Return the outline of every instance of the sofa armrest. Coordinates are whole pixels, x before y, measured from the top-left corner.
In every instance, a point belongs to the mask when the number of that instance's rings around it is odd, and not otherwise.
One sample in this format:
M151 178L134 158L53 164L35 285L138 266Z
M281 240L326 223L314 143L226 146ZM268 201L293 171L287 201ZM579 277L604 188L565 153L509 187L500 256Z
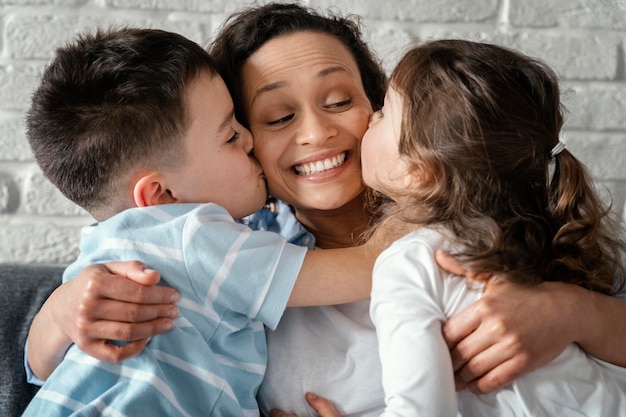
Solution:
M24 356L24 346L30 325L35 315L52 291L60 284L64 268L58 267L4 264L0 264L0 385L2 389L0 393L0 416L19 416L39 388L27 383L23 364Z

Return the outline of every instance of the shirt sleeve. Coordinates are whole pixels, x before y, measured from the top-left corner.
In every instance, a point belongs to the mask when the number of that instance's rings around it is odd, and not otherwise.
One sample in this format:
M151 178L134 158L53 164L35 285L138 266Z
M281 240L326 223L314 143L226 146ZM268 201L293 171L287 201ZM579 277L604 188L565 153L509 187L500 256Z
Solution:
M444 307L441 303L444 281L434 262L434 254L428 246L414 243L396 243L379 257L373 272L373 285L371 303L371 315L377 331L382 367L382 376L386 406L384 416L456 416L457 404L450 354L442 335L441 329L445 320Z
M28 360L28 337L25 342L24 357L24 366L26 374L26 381L31 384L41 386L44 384L44 381L40 379L35 375L30 366Z
M185 262L194 291L207 307L214 309L218 316L234 312L262 322L271 329L276 327L285 309L306 254L307 248L291 244L275 232L253 231L246 226L215 212L213 207L207 206L188 220L185 229L184 246Z

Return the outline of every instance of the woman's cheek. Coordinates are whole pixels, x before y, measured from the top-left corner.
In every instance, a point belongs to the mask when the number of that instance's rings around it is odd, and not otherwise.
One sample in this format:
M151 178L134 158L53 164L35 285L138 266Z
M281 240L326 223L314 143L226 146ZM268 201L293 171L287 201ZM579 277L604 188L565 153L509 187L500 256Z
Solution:
M369 121L371 116L372 112L368 112L366 111L362 113L361 113L357 121L355 121L355 126L357 126L357 134L356 134L361 141L363 137L368 128Z

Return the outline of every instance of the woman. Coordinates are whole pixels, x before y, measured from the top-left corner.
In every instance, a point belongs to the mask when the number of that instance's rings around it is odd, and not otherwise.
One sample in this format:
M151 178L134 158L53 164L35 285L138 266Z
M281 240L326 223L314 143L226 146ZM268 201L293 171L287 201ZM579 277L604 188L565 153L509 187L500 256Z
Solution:
M292 206L299 223L314 235L317 247L326 248L354 246L374 216L364 209L367 190L362 182L360 164L360 142L374 108L382 106L386 81L384 73L358 35L358 27L349 20L321 18L301 7L272 5L243 11L231 17L213 41L209 51L215 58L237 103L239 119L255 133L255 155L264 168L270 195ZM278 406L306 416L307 407L303 394L308 389L337 399L345 415L364 415L378 408L383 400L380 379L380 367L374 329L369 317L369 301L325 308L287 309L276 332L268 332L268 369L258 397L263 412Z
M348 19L325 17L301 6L271 4L243 10L228 21L209 48L221 65L224 78L239 107L237 111L241 121L250 127L255 138L255 152L266 173L270 193L289 204L299 222L315 237L315 246L328 248L356 245L359 235L368 227L373 214L362 211L366 191L360 179L359 144L372 111L381 107L385 89L382 71L361 39L357 26ZM469 383L476 391L490 391L552 359L570 342L576 342L593 355L622 366L626 365L626 321L610 321L616 314L626 317L626 302L560 283L547 283L537 288L526 288L492 278L483 298L447 323L443 332L449 342L459 388ZM269 372L259 397L264 408L277 407L303 415L309 414L303 393L309 390L330 397L345 415L378 415L384 407L375 334L368 313L368 302L328 308L288 310L275 333L268 334L270 354ZM39 358L51 369L72 340L82 349L102 359L116 361L139 353L150 336L171 329L176 293L167 288L141 286L114 274L119 274L146 284L155 284L159 275L138 264L117 264L87 268L69 287L60 287L46 303L31 328L28 359ZM279 203L277 213L266 212L253 220L305 244L310 235L289 217L290 208ZM107 339L135 341L121 348L105 344ZM443 265L458 273L465 272L448 259ZM121 290L113 290L110 280L119 280Z

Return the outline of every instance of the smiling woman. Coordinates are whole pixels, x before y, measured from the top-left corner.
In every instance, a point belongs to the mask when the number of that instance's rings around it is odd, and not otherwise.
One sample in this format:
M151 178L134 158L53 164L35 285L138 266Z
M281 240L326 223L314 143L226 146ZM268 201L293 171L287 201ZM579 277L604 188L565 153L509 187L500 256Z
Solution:
M317 248L355 246L374 218L365 208L368 190L361 179L360 144L373 110L382 105L386 80L381 69L360 39L358 28L350 19L323 17L300 6L272 5L262 8L246 10L225 24L210 49L223 73L240 74L240 79L226 77L228 88L240 98L236 103L243 124L250 128L255 139L255 154L264 168L270 194L290 207L299 223L314 236ZM268 368L258 396L262 411L279 408L295 411L298 415L305 416L312 412L303 399L307 389L335 398L347 415L376 415L382 410L383 396L375 330L369 318L369 301L336 306L289 309L285 312L277 329L268 333ZM283 211L275 221L284 225ZM258 45L251 45L249 39L257 39ZM237 36L249 35L239 43ZM289 233L283 226L280 233ZM356 386L360 395L354 395Z
M269 192L292 207L298 220L315 235L318 247L355 245L355 236L367 228L370 219L365 209L365 187L361 179L360 143L373 110L365 90L353 55L339 39L325 33L303 31L278 37L268 41L251 55L242 67L243 101L248 123L255 137L255 154L265 169ZM265 410L276 407L297 411L304 416L307 409L303 401L304 387L341 399L349 398L355 386L369 394L360 397L357 404L341 401L348 413L374 407L382 401L379 377L370 378L380 373L373 328L368 316L369 302L341 306L291 310L284 313L279 330L268 333L269 365L260 393L261 404ZM341 386L328 382L331 374L341 382Z
M365 92L355 60L343 43L329 34L306 31L279 37L268 41L250 56L242 67L243 101L247 123L255 138L255 155L265 169L270 194L294 207L298 218L307 227L314 227L320 210L334 210L351 204L362 214L364 187L361 177L360 154L360 142L373 109ZM356 218L358 222L369 223L360 213Z

